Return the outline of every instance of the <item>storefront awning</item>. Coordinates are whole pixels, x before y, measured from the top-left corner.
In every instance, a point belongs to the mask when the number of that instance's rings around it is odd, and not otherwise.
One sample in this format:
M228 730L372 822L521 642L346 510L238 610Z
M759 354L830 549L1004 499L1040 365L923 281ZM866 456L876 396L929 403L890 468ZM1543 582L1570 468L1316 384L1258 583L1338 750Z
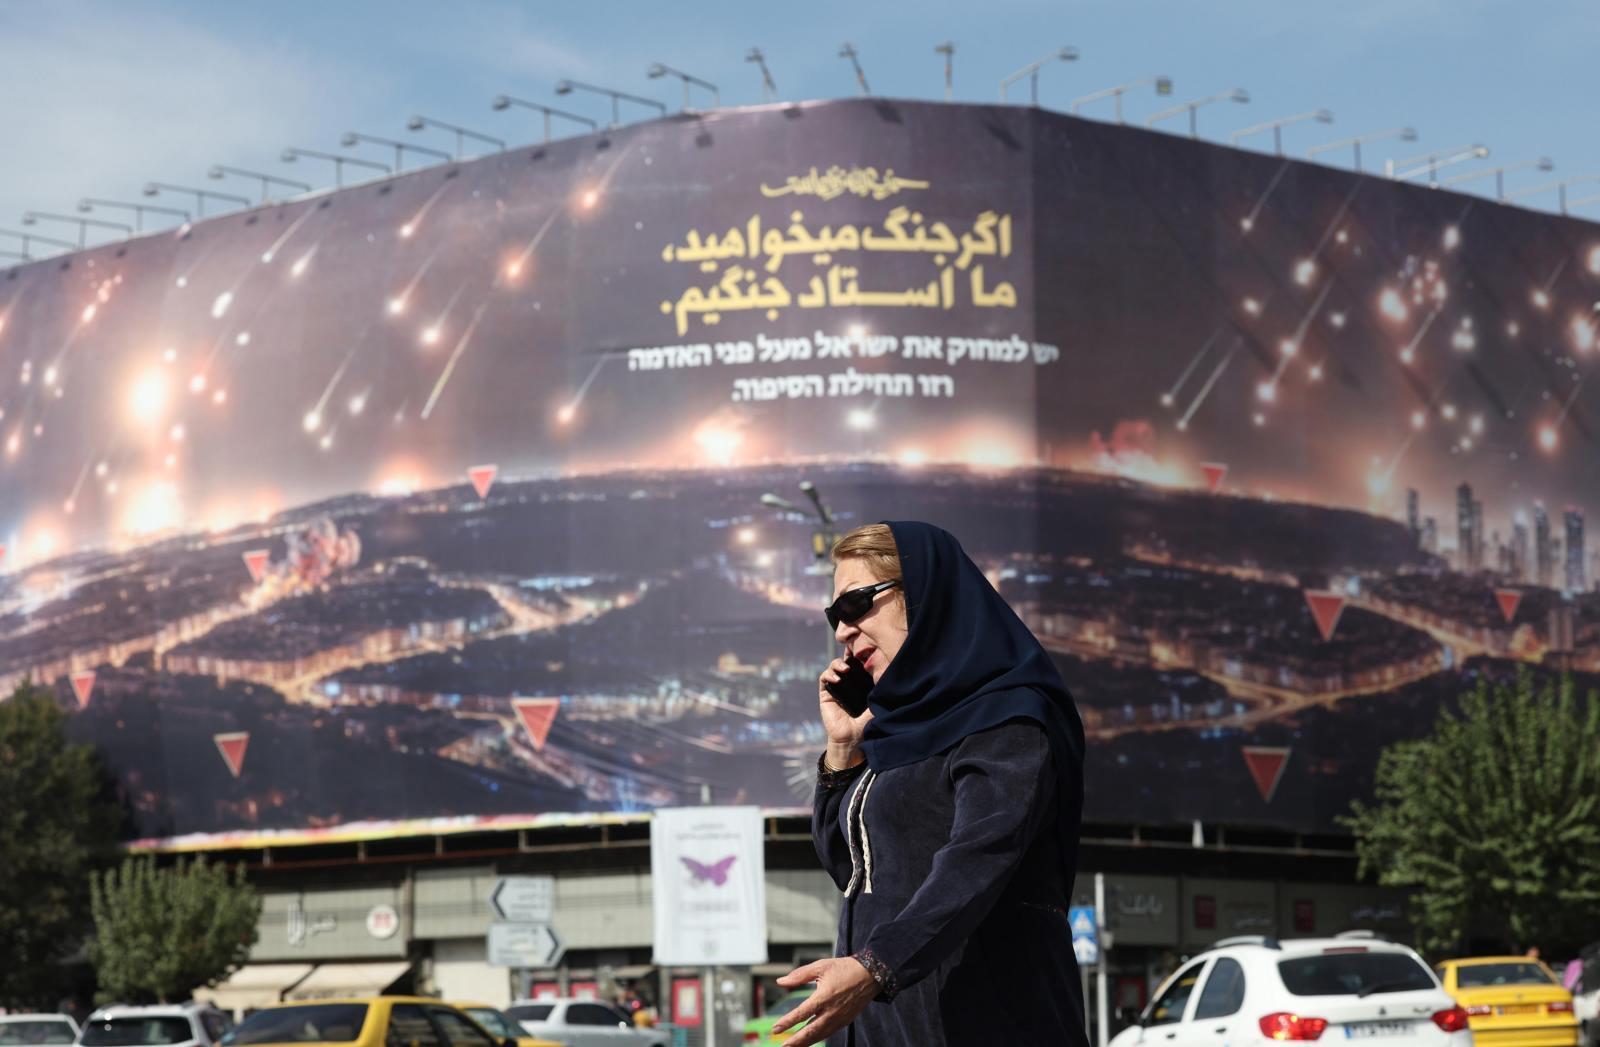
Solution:
M262 1007L280 1002L282 993L300 983L314 969L312 964L249 964L236 971L225 981L214 987L194 990L194 998L200 1002L209 1002L223 1010L231 1012Z
M349 963L329 963L320 965L286 995L286 999L299 1000L348 996L357 997L378 995L407 973L411 965L403 962Z

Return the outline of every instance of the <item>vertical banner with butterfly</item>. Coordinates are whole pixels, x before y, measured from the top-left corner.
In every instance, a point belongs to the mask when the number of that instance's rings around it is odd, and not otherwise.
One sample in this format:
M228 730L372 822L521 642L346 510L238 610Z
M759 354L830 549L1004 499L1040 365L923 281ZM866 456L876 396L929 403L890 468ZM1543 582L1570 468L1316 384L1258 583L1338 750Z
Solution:
M653 813L651 828L651 859L654 918L654 963L673 966L742 966L768 962L761 815L758 806L663 808Z

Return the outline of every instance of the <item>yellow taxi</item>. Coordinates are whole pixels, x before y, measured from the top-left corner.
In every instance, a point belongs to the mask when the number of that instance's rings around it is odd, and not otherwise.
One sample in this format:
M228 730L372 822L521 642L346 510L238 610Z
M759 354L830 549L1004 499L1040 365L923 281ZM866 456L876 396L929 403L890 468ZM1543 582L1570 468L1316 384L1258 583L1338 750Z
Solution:
M563 1047L555 1041L529 1036L519 1023L501 1010L483 1002L452 1000L448 1004L471 1017L497 1038L515 1040L518 1047Z
M222 1047L264 1047L268 1045L326 1045L330 1047L560 1047L547 1041L496 1035L460 1009L436 999L398 996L317 1000L278 1004L253 1013L223 1038Z
M1547 966L1535 959L1519 956L1473 957L1446 961L1435 969L1445 989L1467 1013L1475 1047L1575 1047L1579 1041L1579 1025L1573 1010L1573 998Z

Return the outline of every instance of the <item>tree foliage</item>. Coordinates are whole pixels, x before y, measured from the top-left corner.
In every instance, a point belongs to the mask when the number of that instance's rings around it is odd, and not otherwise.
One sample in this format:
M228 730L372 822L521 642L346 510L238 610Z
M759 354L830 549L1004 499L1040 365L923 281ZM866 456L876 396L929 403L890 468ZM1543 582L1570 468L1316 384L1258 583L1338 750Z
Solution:
M54 1007L62 987L59 960L79 947L86 932L90 873L114 854L117 811L102 799L106 780L89 747L69 744L63 731L64 715L48 692L25 683L0 704L0 1004L8 1008Z
M96 937L89 947L103 997L126 1002L171 1002L183 1000L196 988L213 985L245 963L256 938L262 900L245 878L242 864L233 868L205 862L204 858L162 869L151 856L133 857L93 878L92 908Z
M1413 916L1423 947L1443 953L1462 948L1467 938L1496 938L1520 948L1538 944L1546 951L1575 949L1600 921L1600 699L1592 692L1580 701L1570 677L1540 683L1524 670L1511 682L1483 682L1461 699L1459 712L1443 711L1430 737L1391 745L1379 758L1373 804L1356 803L1345 822L1354 831L1362 876L1375 873L1380 883L1414 890Z

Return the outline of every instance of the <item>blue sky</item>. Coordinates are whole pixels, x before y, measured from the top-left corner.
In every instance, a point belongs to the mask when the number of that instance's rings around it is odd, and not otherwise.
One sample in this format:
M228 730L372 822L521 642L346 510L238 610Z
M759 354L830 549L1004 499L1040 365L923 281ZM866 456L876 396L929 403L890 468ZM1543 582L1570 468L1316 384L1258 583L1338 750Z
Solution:
M1095 89L1153 74L1171 75L1177 101L1243 86L1251 104L1215 106L1201 115L1201 137L1226 141L1229 130L1324 106L1336 114L1333 127L1310 124L1285 131L1286 150L1297 154L1315 143L1409 123L1421 132L1419 143L1372 146L1369 167L1389 155L1482 141L1494 151L1483 167L1551 156L1557 170L1506 175L1513 190L1556 178L1600 174L1600 136L1593 134L1593 74L1600 35L1600 5L1572 0L1515 3L1478 0L1342 0L1313 4L1293 0L922 3L677 3L338 0L235 3L134 0L0 0L0 228L16 229L23 209L71 211L83 195L134 201L148 179L252 193L252 184L206 182L209 165L227 163L326 184L332 167L279 162L285 145L337 150L340 133L353 129L450 149L449 138L404 130L413 112L472 126L516 143L536 140L541 131L536 113L492 113L489 99L504 92L608 118L602 100L554 97L552 86L562 76L591 81L680 104L680 86L643 75L651 61L665 62L720 84L725 106L760 102L759 74L742 57L752 45L765 50L782 99L841 98L858 90L838 45L849 39L858 49L875 95L930 99L943 97L941 41L954 41L956 99L993 102L1001 77L1062 44L1079 48L1081 61L1049 67L1040 81L1040 104L1057 110ZM1128 98L1130 123L1167 103L1147 91ZM1574 198L1600 192L1598 182L1573 189ZM1465 188L1492 194L1492 177ZM73 239L71 227L37 228ZM1247 144L1270 150L1270 134ZM1551 193L1528 204L1555 207ZM649 114L625 107L625 120ZM1109 120L1109 104L1090 111Z

